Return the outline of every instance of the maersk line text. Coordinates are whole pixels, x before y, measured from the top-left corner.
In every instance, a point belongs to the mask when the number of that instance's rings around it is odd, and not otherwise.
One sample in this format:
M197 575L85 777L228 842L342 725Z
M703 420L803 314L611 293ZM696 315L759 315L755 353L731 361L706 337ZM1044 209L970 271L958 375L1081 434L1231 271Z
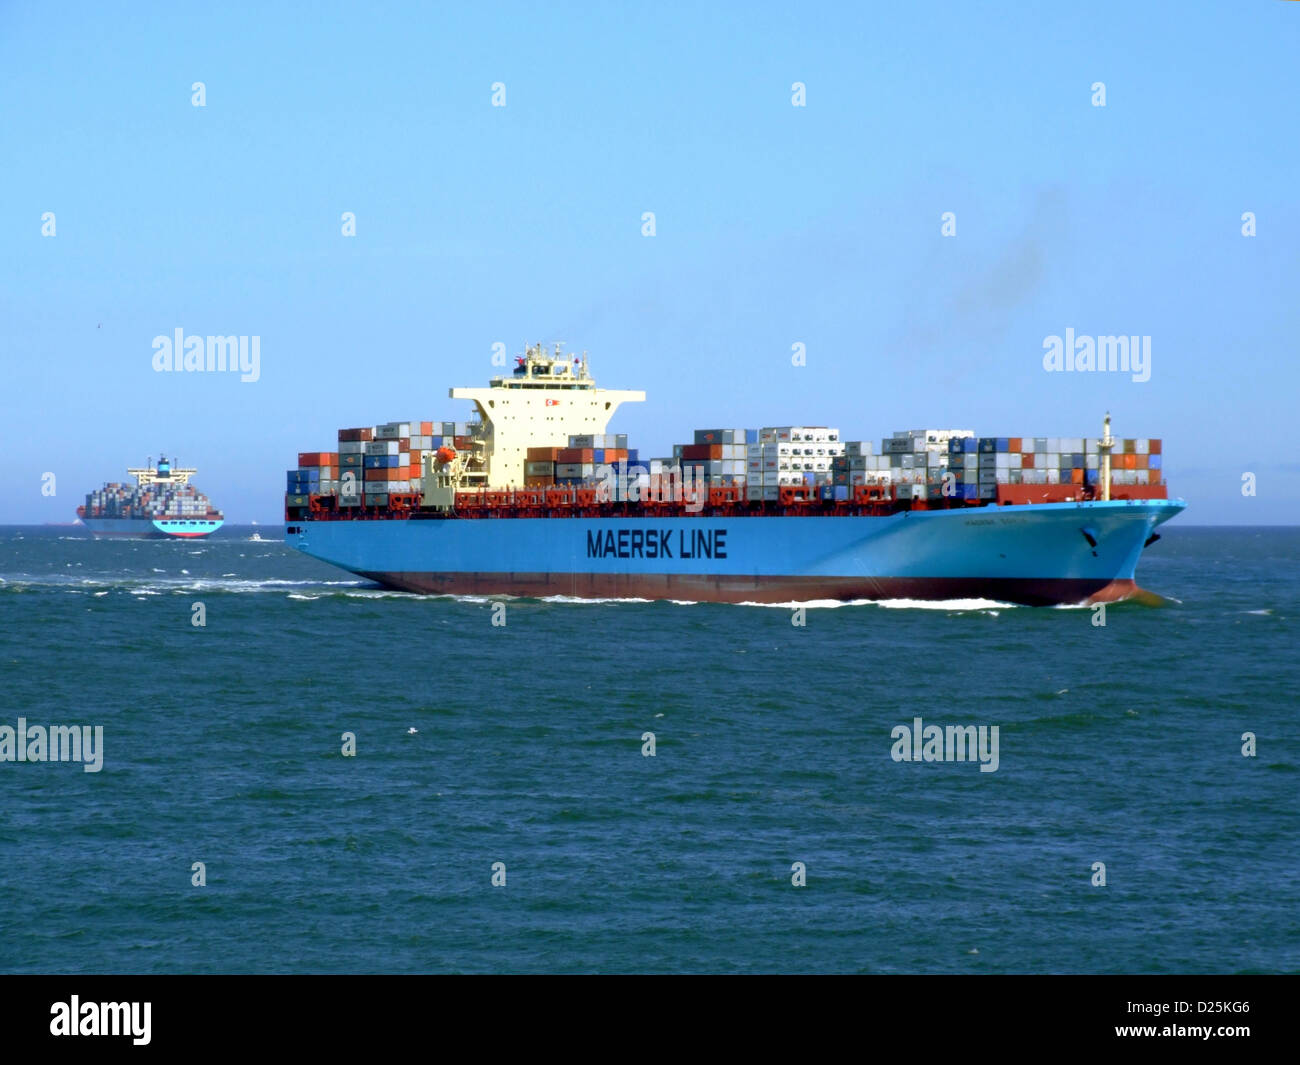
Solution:
M629 559L635 558L656 559L670 558L693 559L700 558L727 559L726 529L679 529L675 539L670 529L624 529L589 530L586 535L586 557Z

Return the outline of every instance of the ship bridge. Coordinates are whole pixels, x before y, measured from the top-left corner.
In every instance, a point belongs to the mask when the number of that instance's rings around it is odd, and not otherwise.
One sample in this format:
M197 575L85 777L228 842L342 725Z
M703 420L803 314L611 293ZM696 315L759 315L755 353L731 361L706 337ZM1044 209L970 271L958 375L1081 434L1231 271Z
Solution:
M487 388L451 388L450 398L473 400L480 416L486 461L487 486L495 489L523 485L527 448L547 446L566 447L570 435L603 434L616 409L624 402L644 402L644 391L597 389L584 352L580 358L562 355L559 343L549 355L540 343L526 348L524 356L517 357L513 373L491 378Z
M173 487L185 486L197 472L197 468L187 468L173 467L165 456L161 456L156 466L152 462L144 468L128 468L127 473L136 478L138 489L157 484Z

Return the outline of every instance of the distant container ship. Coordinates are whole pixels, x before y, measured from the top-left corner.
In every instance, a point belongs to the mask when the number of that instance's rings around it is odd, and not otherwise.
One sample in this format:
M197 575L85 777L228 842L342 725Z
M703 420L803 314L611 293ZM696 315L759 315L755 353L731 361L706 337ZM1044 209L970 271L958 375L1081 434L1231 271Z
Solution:
M1160 538L1154 529L1186 508L1166 495L1160 439L1111 437L1108 415L1102 437L977 437L972 430L907 430L884 439L878 456L871 441L841 441L838 429L816 426L699 430L663 458L642 459L625 437L605 430L619 404L644 400L644 392L598 390L585 360L549 354L539 345L527 348L511 375L494 377L486 388L452 389L449 396L475 402L475 422L398 422L340 430L335 451L301 453L286 482L286 541L305 553L390 587L414 592L665 599L726 602L986 598L1031 605L1117 600L1136 595L1135 568L1144 549Z
M166 538L201 538L220 528L224 521L222 513L213 507L207 496L188 483L197 470L190 468L175 468L165 456L156 463L142 468L129 468L127 472L136 479L135 485L109 483L87 495L85 504L77 508L77 516L95 537Z

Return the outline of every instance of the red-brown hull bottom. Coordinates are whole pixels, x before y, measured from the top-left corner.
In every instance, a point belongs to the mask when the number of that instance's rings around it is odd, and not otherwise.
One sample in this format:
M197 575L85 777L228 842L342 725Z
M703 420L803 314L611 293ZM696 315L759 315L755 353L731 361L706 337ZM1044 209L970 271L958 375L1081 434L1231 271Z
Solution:
M1119 601L1144 594L1132 579L1105 581L1081 579L736 577L665 574L471 573L366 572L358 574L397 590L427 594L504 595L523 597L571 596L581 598L633 598L731 603L767 603L901 599L929 600L986 599L1032 606Z

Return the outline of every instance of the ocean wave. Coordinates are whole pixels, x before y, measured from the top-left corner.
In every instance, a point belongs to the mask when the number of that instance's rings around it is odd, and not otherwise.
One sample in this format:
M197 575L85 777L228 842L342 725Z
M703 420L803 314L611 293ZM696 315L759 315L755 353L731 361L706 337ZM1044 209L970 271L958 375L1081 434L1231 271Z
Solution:
M653 602L654 600L636 597L585 598L563 595L540 597L541 602L560 604L591 605L627 603L642 604Z
M243 594L282 591L286 589L305 591L321 588L335 589L364 588L370 583L363 580L318 581L277 578L211 578L188 575L184 577L74 577L61 575L50 577L23 574L12 575L9 581L0 580L16 590L42 588L76 590L80 588L114 590L130 594L182 594L198 592Z

